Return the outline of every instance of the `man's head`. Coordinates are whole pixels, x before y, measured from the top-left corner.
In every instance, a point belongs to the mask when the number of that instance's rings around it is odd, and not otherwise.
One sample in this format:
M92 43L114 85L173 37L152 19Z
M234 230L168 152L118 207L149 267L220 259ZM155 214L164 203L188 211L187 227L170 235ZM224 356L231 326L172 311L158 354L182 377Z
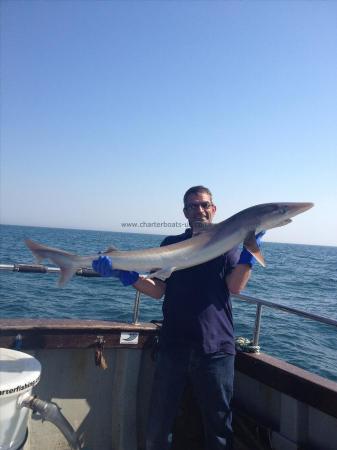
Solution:
M216 211L216 207L212 201L212 194L209 189L203 186L194 186L187 190L184 196L184 209L183 209L185 217L187 218L191 227L194 231L198 228L210 224L212 221Z

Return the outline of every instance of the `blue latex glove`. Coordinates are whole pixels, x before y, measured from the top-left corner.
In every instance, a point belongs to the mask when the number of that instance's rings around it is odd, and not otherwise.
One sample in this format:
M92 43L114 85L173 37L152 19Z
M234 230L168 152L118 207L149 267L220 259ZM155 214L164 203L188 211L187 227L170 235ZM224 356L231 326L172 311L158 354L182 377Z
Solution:
M139 275L137 272L120 270L118 269L113 269L112 262L111 258L107 256L98 256L100 257L92 262L92 267L94 271L98 273L103 277L117 277L121 281L124 286L128 286L133 284L139 279Z
M246 264L250 266L251 267L256 263L256 259L255 258L251 253L247 251L245 247L244 247L240 255L239 260L237 264ZM258 247L260 247L262 237L267 232L263 230L260 232L255 236Z

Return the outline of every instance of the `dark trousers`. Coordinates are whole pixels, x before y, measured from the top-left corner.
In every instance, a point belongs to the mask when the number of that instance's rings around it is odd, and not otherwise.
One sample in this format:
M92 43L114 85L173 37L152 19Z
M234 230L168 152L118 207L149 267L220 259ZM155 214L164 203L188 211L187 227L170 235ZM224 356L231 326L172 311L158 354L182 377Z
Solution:
M188 378L190 378L195 396L201 412L204 428L206 450L232 450L232 422L231 403L233 392L234 366L234 356L221 352L205 355L190 349L180 349L178 350L160 350L158 357L152 392L147 433L146 450L166 450L170 449L169 438L175 417L179 408L181 398Z

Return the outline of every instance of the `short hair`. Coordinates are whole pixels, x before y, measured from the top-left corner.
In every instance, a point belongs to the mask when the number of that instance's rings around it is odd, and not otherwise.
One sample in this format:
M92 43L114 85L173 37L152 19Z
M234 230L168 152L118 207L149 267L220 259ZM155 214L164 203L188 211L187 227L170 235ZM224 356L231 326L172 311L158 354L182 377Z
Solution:
M188 197L193 194L204 193L208 194L210 197L212 202L212 194L210 190L207 187L200 185L197 186L194 186L188 189L185 193L183 198L184 206L186 206L186 202Z

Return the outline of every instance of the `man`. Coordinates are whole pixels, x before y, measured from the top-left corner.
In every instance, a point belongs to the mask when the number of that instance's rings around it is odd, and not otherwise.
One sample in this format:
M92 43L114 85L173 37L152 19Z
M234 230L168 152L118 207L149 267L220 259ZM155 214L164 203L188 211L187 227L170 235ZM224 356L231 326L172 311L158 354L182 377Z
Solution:
M132 285L141 292L158 299L165 295L163 306L163 323L160 338L160 347L152 390L147 437L147 450L165 450L169 448L169 437L187 379L191 381L196 399L200 408L204 426L206 450L227 450L232 448L231 405L233 389L235 346L230 293L236 294L243 290L249 279L254 258L247 250L243 249L241 253L237 247L224 254L203 264L175 272L164 282L158 279L147 279L134 272L114 270L111 259L105 256L93 262L93 268L103 276L118 276L124 285ZM210 190L203 186L193 186L184 195L184 215L188 220L190 227L182 235L166 237L161 245L168 245L190 238L212 222L216 209ZM258 243L263 233L257 236Z

